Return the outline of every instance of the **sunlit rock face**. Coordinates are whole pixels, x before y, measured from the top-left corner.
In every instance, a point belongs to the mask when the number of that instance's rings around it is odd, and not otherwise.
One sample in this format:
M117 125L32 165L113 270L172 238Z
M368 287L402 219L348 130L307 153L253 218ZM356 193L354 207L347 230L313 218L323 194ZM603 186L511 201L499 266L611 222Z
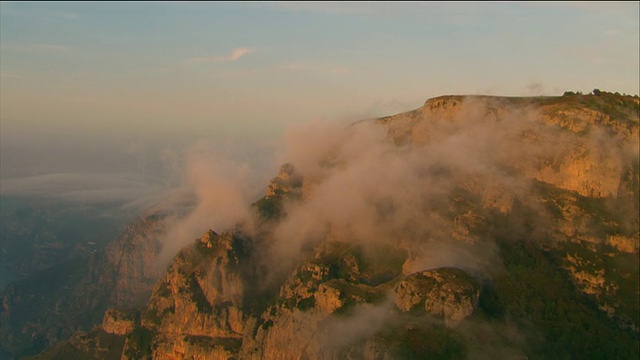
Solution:
M101 331L126 339L121 357L132 359L345 359L614 357L635 359L638 354L638 98L607 94L582 96L510 98L474 96L446 96L428 100L421 109L353 125L319 156L306 154L311 163L284 165L268 186L264 197L252 204L256 218L231 230L216 232L211 230L180 251L155 286L149 302L139 309L133 322L113 311L105 315Z
M243 238L230 233L218 234L210 230L192 245L183 249L175 258L166 275L157 283L147 309L142 315L142 326L163 335L158 340L158 349L154 358L167 359L183 356L207 357L222 355L237 351L245 329L247 318L242 311L245 287L241 266L242 260L246 255L244 246L248 245ZM205 352L201 347L212 347Z
M453 268L442 268L440 269L429 270L409 275L397 286L395 303L397 307L403 311L410 311L419 307L431 315L443 318L447 326L452 327L458 324L466 317L472 314L480 296L480 287L473 278L461 270Z
M572 96L560 98L506 98L482 96L444 96L427 100L422 108L379 120L389 126L390 132L397 143L424 144L437 137L439 131L450 131L460 129L454 124L479 124L490 132L487 136L495 136L492 141L508 146L496 150L513 152L517 157L504 156L505 165L521 170L528 176L583 195L599 197L616 196L621 192L628 192L628 174L638 143L638 98L608 96ZM482 131L477 134L483 137ZM525 147L531 151L523 151Z
M134 328L135 324L135 319L131 316L120 311L114 309L110 309L105 312L103 321L101 327L106 333L120 335L125 335L132 332Z

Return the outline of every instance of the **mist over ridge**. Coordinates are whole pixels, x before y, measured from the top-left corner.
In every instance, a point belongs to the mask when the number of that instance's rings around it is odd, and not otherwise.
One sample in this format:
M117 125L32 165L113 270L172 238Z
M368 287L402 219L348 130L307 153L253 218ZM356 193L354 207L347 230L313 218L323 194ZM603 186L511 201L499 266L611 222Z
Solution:
M284 150L272 164L284 164L268 184L248 163L221 156L217 148L202 143L188 150L180 186L163 202L160 196L145 217L168 210L169 216L151 220L164 229L153 237L156 251L145 250L144 259L170 265L154 285L150 299L135 314L107 312L100 330L126 342L121 350L128 357L170 358L179 354L209 358L236 356L247 358L307 357L320 359L339 358L348 354L361 358L410 358L427 354L448 354L452 357L550 356L559 352L637 354L638 313L636 271L638 243L638 98L604 93L597 95L521 98L466 96L444 96L427 100L421 108L401 114L342 125L314 121L287 129L283 141ZM583 340L562 351L563 339L550 337L548 320L565 336ZM574 328L587 324L607 333L600 341ZM568 311L581 320L572 325L561 316ZM170 212L186 199L188 206L175 216ZM538 276L549 276L549 286L540 286ZM543 294L549 300L542 305L532 303ZM557 300L572 307L550 308ZM527 312L533 313L531 323L522 320ZM555 317L543 321L542 309ZM60 345L41 356L62 351ZM478 338L484 332L490 340L489 344ZM415 342L414 337L438 341Z
M214 194L212 198L202 197L200 203L221 205L227 215L234 214L240 226L215 228L178 253L168 273L158 283L147 309L156 315L141 320L142 328L158 330L156 356L169 356L183 346L210 357L236 353L244 357L309 356L313 358L333 358L345 353L365 354L372 345L381 353L402 359L407 334L385 333L384 329L401 327L402 309L412 309L423 300L426 312L443 322L453 349L445 350L432 343L427 351L410 347L409 353L451 351L476 355L494 351L519 354L556 349L555 340L547 340L549 348L532 349L537 338L525 334L533 329L507 321L491 329L498 338L508 333L525 340L500 342L492 351L474 339L474 329L490 326L480 318L464 322L475 310L491 314L486 291L505 291L503 281L516 274L508 254L529 243L557 257L550 261L563 270L579 291L588 294L605 314L621 328L620 348L604 350L595 343L594 351L623 351L637 329L635 300L628 298L612 308L609 300L619 295L616 285L637 292L632 268L623 267L630 277L614 286L615 268L591 275L582 264L603 261L602 246L626 259L638 252L638 214L632 203L638 196L638 99L605 93L600 96L518 98L446 96L428 100L422 108L395 116L359 122L345 128L335 124L309 123L294 127L285 134L285 164L268 187L264 198L254 203L252 213L235 212L237 202ZM413 326L425 335L434 329L422 320ZM195 293L196 314L181 289ZM408 288L426 298L405 298L400 289ZM589 200L604 213L598 216L582 202ZM222 338L233 339L234 346L213 346ZM200 315L203 322L220 321L228 325L196 325ZM572 243L585 248L577 260ZM195 322L182 329L183 317L193 318ZM438 304L431 296L443 296L448 300ZM434 279L439 285L420 281L424 277ZM168 334L188 334L185 341ZM597 230L601 220L608 224L604 230ZM464 277L446 269L462 269ZM214 257L201 259L198 251ZM317 330L327 335L312 337ZM253 324L251 314L260 314ZM227 188L225 195L236 194Z
M640 2L464 2L1 2L0 7L0 360L71 359L139 360L216 359L636 359L640 358Z

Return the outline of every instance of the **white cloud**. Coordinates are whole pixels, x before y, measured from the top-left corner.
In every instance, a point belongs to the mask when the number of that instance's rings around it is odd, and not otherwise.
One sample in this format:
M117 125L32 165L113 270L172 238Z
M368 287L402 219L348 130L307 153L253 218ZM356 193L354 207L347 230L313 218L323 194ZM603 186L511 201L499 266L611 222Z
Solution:
M223 63L236 61L250 53L254 52L254 49L250 48L242 47L233 49L230 54L226 55L219 56L205 57L193 57L186 60L186 62L190 64L203 63Z

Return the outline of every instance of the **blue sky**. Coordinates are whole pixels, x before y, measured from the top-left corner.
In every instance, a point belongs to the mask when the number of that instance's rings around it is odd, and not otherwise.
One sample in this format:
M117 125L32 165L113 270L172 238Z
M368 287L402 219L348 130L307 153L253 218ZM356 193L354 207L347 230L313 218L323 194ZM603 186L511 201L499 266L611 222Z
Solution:
M434 2L317 3L273 2L0 2L0 177L3 181L1 193L26 184L38 191L56 191L50 179L76 179L80 182L98 178L92 174L121 174L127 180L134 174L145 174L153 184L179 181L183 154L195 144L207 143L217 156L240 160L272 177L277 166L275 157L287 128L312 121L349 123L361 119L398 113L420 107L427 98L448 94L484 94L509 96L560 95L566 90L589 92L595 88L629 94L639 94L639 2L598 3Z
M3 2L1 6L1 55L2 127L78 132L127 133L190 136L210 132L225 134L276 135L292 123L314 119L353 119L385 115L419 107L427 98L445 94L560 95L566 90L589 92L592 88L635 94L639 92L639 2L615 3L437 3L347 3L214 2L210 3L145 2L141 3Z

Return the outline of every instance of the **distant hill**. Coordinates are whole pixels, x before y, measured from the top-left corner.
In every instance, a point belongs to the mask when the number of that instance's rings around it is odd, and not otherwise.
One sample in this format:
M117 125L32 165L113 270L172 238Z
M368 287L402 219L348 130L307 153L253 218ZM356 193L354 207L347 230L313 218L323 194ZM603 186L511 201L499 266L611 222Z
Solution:
M142 305L147 302L153 285L164 270L155 262L160 250L159 236L164 233L165 220L168 214L156 213L147 213L124 228L113 226L113 235L101 233L99 227L94 227L89 238L96 240L92 251L79 253L68 252L67 258L33 272L24 279L8 284L1 294L3 306L0 310L0 334L2 358L12 358L35 354L53 344L70 337L79 329L89 330L95 325L101 323L104 312L110 307L128 308ZM46 219L52 230L64 225L51 220L59 218L59 213ZM62 238L57 241L63 245L62 250L75 245L68 238ZM92 223L79 216L75 219L90 230ZM82 234L81 229L74 232L67 229L71 236ZM30 230L47 231L45 227ZM75 244L91 248L91 244ZM63 217L66 223L73 220ZM59 237L65 233L57 233Z
M38 271L52 267L77 256L84 256L102 248L119 233L130 217L116 206L108 205L90 205L68 202L54 198L1 195L0 200L0 267L0 290L10 282L22 279Z

